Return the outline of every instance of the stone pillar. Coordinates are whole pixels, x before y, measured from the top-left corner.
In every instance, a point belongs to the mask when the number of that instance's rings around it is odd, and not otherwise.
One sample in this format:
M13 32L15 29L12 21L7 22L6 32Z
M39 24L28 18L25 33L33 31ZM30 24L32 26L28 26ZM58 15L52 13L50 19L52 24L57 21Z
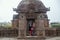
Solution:
M18 38L24 38L26 35L26 17L24 13L20 13L19 16L19 23L18 34Z
M40 29L44 29L45 28L44 25L44 20L43 13L41 13L37 15L38 27Z
M45 28L43 31L43 37L45 37Z
M44 21L43 17L42 16L41 18L42 14L38 14L37 16L36 23L36 30L37 36L41 37L45 37L45 32Z

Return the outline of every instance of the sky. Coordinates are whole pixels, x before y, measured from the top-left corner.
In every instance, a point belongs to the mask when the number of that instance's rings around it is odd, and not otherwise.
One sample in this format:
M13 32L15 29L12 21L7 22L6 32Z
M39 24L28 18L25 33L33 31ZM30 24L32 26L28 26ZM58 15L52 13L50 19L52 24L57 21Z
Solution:
M13 18L13 14L18 14L12 10L14 9L12 8L17 8L17 7L20 1L21 3L21 0L0 0L0 22L11 22L11 21ZM50 21L51 22L60 22L60 0L41 0L48 9L50 6L50 11L47 12L48 18Z

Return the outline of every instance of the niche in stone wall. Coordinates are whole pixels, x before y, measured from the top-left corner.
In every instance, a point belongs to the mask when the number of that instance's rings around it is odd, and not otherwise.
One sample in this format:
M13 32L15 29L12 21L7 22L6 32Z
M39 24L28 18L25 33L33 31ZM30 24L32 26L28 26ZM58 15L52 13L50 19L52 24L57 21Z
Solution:
M29 36L35 36L35 19L27 19L27 24L26 35Z

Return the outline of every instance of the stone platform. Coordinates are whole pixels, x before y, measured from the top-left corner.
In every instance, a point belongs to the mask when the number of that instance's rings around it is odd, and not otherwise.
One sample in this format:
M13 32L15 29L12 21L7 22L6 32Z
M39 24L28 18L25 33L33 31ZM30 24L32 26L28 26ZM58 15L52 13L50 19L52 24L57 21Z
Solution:
M41 37L35 36L27 36L24 38L17 38L17 40L45 40L45 37Z
M5 38L0 38L0 40L17 40L17 38L9 38L3 37ZM60 40L60 37L51 37L53 38L48 38L44 40Z

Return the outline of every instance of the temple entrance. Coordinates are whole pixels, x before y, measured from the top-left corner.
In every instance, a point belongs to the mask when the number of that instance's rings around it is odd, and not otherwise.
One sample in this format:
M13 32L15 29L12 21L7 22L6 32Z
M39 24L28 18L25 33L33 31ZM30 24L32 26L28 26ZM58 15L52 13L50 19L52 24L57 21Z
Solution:
M27 19L27 28L26 32L27 34L25 35L30 36L35 36L34 32L35 34L35 19Z

